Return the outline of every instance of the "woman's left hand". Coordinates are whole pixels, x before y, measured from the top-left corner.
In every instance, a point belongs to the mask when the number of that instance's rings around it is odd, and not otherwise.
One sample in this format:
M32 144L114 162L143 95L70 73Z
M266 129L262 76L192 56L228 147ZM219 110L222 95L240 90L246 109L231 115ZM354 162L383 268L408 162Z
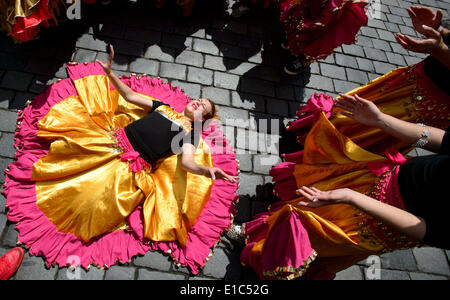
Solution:
M423 33L425 39L421 40L417 40L398 32L395 36L400 45L407 50L418 53L422 53L434 55L447 49L448 49L444 42L442 32L435 29L426 25L422 25Z
M208 170L210 176L213 180L218 179L222 179L226 181L233 182L237 182L237 176L232 176L227 174L222 170L220 168L214 167L209 167Z
M299 205L311 208L316 208L328 205L337 204L344 204L342 203L350 204L352 196L356 192L350 189L346 188L332 190L326 191L322 191L314 187L308 188L310 187L303 186L296 191L310 201L299 201L298 203Z

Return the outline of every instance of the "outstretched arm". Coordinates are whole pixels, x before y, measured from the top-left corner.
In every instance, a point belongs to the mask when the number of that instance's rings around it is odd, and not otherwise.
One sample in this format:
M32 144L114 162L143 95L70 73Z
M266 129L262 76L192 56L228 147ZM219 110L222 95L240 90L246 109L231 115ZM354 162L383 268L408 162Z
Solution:
M373 102L361 98L357 95L352 96L344 94L340 94L340 98L336 99L336 106L337 106L345 110L342 114L354 119L363 124L379 128L385 132L411 144L413 144L420 140L422 140L425 145L420 147L435 152L440 152L441 146L445 131L441 129L428 126L423 127L419 125L401 120L381 112Z
M111 44L110 47L110 53L107 64L99 61L97 62L101 64L104 71L109 78L116 89L125 100L138 106L146 110L150 111L153 106L153 101L144 97L140 95L135 92L120 80L113 72L111 68L112 63L114 56L114 50Z
M186 143L182 147L182 163L181 161L182 168L188 172L193 173L198 175L202 175L213 179L213 180L217 179L221 179L232 182L237 182L237 177L229 175L219 168L213 167L209 167L197 164L194 159L195 148L192 144Z
M381 221L396 231L406 235L416 241L423 241L426 231L426 225L425 220L399 208L378 201L358 192L346 188L327 191L321 191L313 187L309 188L304 186L298 190L298 193L311 201L301 201L297 204L304 206L314 208L334 204L349 204L354 206L363 212Z

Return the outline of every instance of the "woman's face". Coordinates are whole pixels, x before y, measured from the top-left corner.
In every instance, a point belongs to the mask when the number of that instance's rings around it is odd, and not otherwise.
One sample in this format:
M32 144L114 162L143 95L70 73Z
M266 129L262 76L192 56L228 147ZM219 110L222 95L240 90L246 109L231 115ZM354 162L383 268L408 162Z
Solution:
M186 116L193 120L199 121L203 121L205 120L205 116L212 111L212 107L211 104L209 100L204 98L200 98L202 99L196 99L191 101L185 108L184 112Z

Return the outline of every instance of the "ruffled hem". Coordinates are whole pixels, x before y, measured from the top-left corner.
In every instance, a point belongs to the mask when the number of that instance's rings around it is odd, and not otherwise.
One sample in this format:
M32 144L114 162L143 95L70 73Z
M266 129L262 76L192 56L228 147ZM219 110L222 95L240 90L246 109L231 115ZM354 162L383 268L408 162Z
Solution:
M365 13L364 7L369 3L367 1L347 0L330 1L317 18L309 19L305 17L304 9L304 4L293 4L291 3L282 5L280 19L284 24L288 41L289 47L293 55L298 56L303 55L309 60L313 61L325 58L331 54L335 49L345 44L353 44L357 39L357 34L361 27L367 24L368 17ZM338 14L342 14L337 22L335 19Z
M146 242L143 237L143 223L141 219L141 205L128 218L129 228L107 233L86 243L73 234L58 232L56 228L36 205L35 183L31 180L33 164L48 153L49 145L37 136L37 124L54 105L70 96L78 96L73 81L85 76L105 74L98 63L68 64L69 79L64 79L48 87L46 92L37 96L24 110L18 112L17 127L15 135L16 159L5 172L5 186L3 192L5 194L9 220L17 223L16 228L19 232L18 240L28 248L31 255L42 256L48 265L71 266L80 266L86 269L91 265L108 268L118 262L127 263L136 255L145 253L150 250L160 250L171 255L177 265L189 267L193 274L197 274L211 255L211 250L220 239L220 235L231 225L235 211L234 205L239 195L235 193L238 184L217 180L213 184L211 195L196 223L189 231L186 245L182 246L177 242ZM180 89L172 87L156 78L141 78L124 76L120 79L137 92L149 95L173 106L175 110L181 111L190 100ZM214 165L233 175L237 175L238 167L235 155L217 124L213 124L203 132L203 138L210 148Z
M307 271L311 263L316 259L317 255L316 251L312 249L306 229L303 226L299 215L294 211L286 207L282 207L279 209L271 209L271 212L265 212L258 215L251 221L245 224L245 233L248 237L246 244L241 254L241 262L245 265L252 267L261 279L265 279L290 280L304 275ZM271 224L274 213L283 215L275 218L276 225Z

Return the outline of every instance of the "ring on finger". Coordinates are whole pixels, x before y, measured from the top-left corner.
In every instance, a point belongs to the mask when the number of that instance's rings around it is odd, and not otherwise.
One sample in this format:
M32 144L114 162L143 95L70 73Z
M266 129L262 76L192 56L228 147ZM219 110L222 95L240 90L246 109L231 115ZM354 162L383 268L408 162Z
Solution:
M316 197L312 199L312 202L315 203L319 201L318 198L316 198Z

